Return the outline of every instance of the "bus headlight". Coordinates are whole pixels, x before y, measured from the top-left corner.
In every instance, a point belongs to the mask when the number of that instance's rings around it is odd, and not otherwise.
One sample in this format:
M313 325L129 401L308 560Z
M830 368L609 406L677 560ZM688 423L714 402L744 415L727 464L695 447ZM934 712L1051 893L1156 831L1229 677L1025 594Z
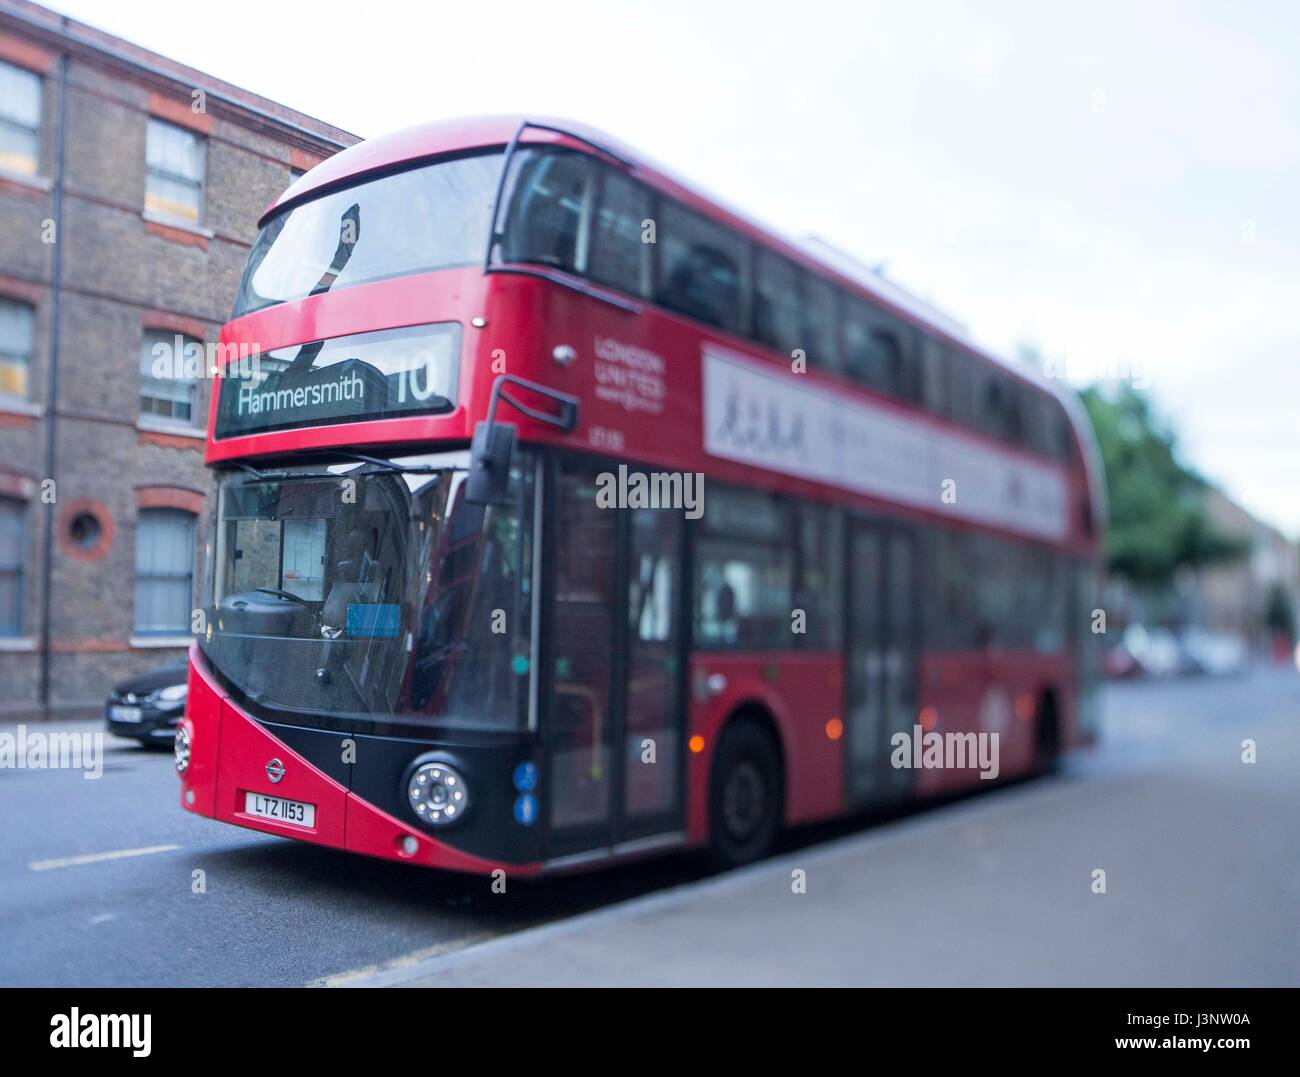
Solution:
M178 774L183 774L187 771L190 764L191 750L191 740L188 728L185 724L180 724L176 730L174 744L174 754L175 766Z
M421 820L433 826L445 826L457 821L466 813L470 802L469 791L462 775L456 768L444 762L436 761L422 764L415 770L408 785L408 795L412 808Z

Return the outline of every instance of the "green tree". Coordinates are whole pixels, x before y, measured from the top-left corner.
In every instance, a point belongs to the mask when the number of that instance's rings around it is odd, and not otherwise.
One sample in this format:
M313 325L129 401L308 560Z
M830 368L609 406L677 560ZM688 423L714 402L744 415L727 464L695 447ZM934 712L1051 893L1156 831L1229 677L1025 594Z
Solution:
M1139 586L1157 588L1168 586L1181 566L1195 567L1238 558L1246 553L1246 544L1217 532L1205 513L1206 481L1179 461L1174 433L1155 415L1147 397L1129 385L1109 395L1094 385L1080 393L1097 436L1105 472L1109 507L1109 523L1105 541L1108 571Z

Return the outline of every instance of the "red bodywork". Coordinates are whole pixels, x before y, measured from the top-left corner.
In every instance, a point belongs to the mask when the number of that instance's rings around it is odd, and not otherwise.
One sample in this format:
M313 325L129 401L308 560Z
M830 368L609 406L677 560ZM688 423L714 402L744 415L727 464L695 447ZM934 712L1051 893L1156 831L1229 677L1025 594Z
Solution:
M382 329L454 321L464 328L458 401L450 414L292 430L215 440L216 404L209 409L208 464L312 448L464 447L485 413L494 378L492 360L503 357L510 373L538 381L580 400L578 428L568 436L513 413L522 439L600 453L678 471L924 520L936 515L709 456L702 445L701 345L707 341L788 371L789 357L638 301L630 311L565 287L565 274L548 270L551 280L466 267L360 285L257 311L226 324L220 340L257 351ZM192 762L181 783L185 809L252 829L373 855L462 871L486 872L499 864L458 852L359 799L298 756L228 700L194 649L186 721L192 729ZM686 738L703 738L700 749L686 752L686 844L708 840L708 781L721 724L742 704L759 703L771 714L780 734L786 767L786 822L797 825L846 812L844 741L831 733L845 706L844 662L841 654L790 651L752 655L697 653L689 659L689 683L721 672L727 689L705 700L689 693ZM939 731L979 729L975 685L1001 684L1017 709L1051 686L1060 700L1063 747L1079 742L1070 658L976 652L920 655L917 699L922 715L932 709ZM286 192L275 208L307 198L312 192L408 161L456 150L506 144L519 125L516 117L430 125L352 147L313 169ZM1005 372L1008 368L957 340L687 187L603 136L580 129L636 163L636 178L858 292ZM666 397L657 415L635 414L597 395L592 359L598 337L649 350L666 359ZM1071 507L1069 537L1052 547L1084 559L1095 555L1097 530L1084 517L1099 505L1098 475L1092 468L1090 434L1074 414L1075 464L1063 473ZM243 814L243 793L250 790L315 803L321 825L312 831ZM1009 451L1019 450L812 369L805 380ZM1029 771L1035 750L1032 714L1022 713L1003 731L1002 776ZM920 796L949 792L980 781L973 773L923 769L917 776ZM270 784L264 769L270 755L297 762L281 785ZM593 153L591 146L540 130L524 138ZM551 357L560 344L576 350L578 360L563 366ZM544 863L510 864L515 873L539 873ZM1012 375L1053 393L1052 387L1012 369Z

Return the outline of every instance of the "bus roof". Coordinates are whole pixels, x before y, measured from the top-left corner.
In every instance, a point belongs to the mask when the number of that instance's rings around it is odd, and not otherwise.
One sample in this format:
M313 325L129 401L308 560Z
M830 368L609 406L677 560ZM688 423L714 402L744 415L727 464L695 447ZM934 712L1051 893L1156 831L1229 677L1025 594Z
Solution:
M318 191L345 185L350 181L456 151L506 145L528 121L548 126L527 130L521 137L521 144L553 143L586 150L605 149L613 159L631 165L635 175L649 185L751 239L776 250L803 267L868 296L901 317L996 366L1016 379L1034 386L1059 401L1078 439L1089 481L1095 515L1104 520L1105 494L1095 436L1075 393L1061 391L1051 379L975 344L959 322L824 241L798 241L781 235L692 184L605 132L580 122L551 117L503 114L434 121L356 143L318 164L287 188L259 219L260 227L282 207L305 200ZM575 138L567 138L553 129L570 132Z

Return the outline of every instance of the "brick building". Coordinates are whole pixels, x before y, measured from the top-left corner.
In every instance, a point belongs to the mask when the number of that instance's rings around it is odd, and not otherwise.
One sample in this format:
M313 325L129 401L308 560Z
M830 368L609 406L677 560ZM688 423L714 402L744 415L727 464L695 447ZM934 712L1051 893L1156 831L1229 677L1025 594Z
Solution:
M195 546L203 531L207 475L201 460L211 380L158 375L155 359L215 338L229 314L258 216L298 172L357 140L354 136L28 2L0 0L0 718L69 713L100 705L112 681L183 656L202 565Z

